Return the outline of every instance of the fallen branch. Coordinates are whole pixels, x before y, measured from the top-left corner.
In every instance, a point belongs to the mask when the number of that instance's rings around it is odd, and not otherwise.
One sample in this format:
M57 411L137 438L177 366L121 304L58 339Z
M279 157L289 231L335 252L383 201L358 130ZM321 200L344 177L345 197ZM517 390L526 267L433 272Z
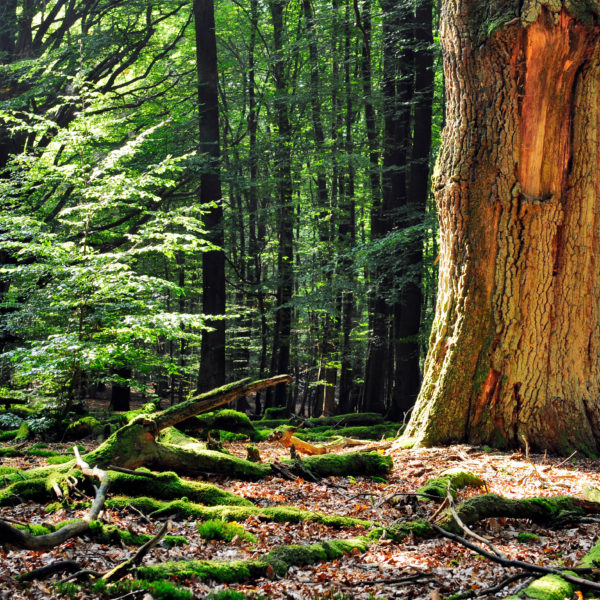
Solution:
M458 535L445 530L434 523L431 523L431 527L442 536L459 543L470 550L506 567L515 567L536 573L557 575L574 584L594 590L600 591L600 584L580 577L573 576L566 571L573 571L569 568L561 569L541 566L514 559L503 558L494 554Z
M5 544L28 550L47 550L63 543L68 539L85 533L89 528L90 522L97 518L104 505L109 484L109 479L106 472L95 467L91 469L87 463L83 461L76 446L75 448L76 464L84 475L99 479L101 486L97 489L95 499L87 515L80 520L68 523L52 532L44 535L34 536L9 524L5 521L0 520L0 546Z
M167 532L172 522L167 521L153 538L140 547L133 557L123 562L113 569L109 571L102 576L102 580L109 582L118 580L122 578L134 568L140 565L143 559L151 549L158 545Z
M503 558L507 558L505 554L499 550L488 540L469 529L462 521L456 511L454 505L454 499L450 490L450 482L448 485L447 500L449 509L456 523L462 530L465 534L488 546L496 556Z
M46 579L56 573L64 571L77 572L80 570L80 566L76 561L70 560L63 560L61 561L56 561L48 565L34 569L31 571L17 575L16 579L22 582L29 581Z

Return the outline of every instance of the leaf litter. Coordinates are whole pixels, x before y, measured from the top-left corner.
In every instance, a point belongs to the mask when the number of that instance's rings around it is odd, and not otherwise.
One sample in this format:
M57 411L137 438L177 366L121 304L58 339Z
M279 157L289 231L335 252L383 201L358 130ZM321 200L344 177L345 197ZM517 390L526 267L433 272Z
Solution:
M437 508L436 504L410 501L411 495L431 477L449 468L468 470L482 478L490 492L514 499L535 496L582 495L586 487L600 488L600 467L596 460L573 458L565 463L558 458L517 453L491 452L463 445L444 448L401 450L383 450L394 460L394 469L386 479L366 477L331 477L314 484L299 478L291 482L274 476L254 483L211 476L205 479L262 506L292 505L308 510L372 520L387 526L419 516L430 517ZM285 578L273 576L242 584L222 584L194 580L182 582L198 599L225 588L242 592L249 598L358 600L395 599L435 600L461 591L486 589L514 572L444 538L418 539L410 536L398 544L384 537L371 543L367 552L349 554L339 559L310 566L293 566ZM258 539L254 544L234 538L231 542L203 539L198 534L195 520L174 520L170 534L184 536L189 542L187 546L154 548L145 559L145 565L170 560L203 559L236 560L256 558L282 545L293 544L311 544L328 539L357 537L368 532L357 526L335 529L316 522L274 523L253 516L240 524ZM600 537L600 523L586 523L564 529L553 529L510 519L489 519L473 528L509 557L540 565L559 567L576 566ZM84 536L66 542L50 551L38 552L0 548L0 600L60 598L52 583L65 576L56 574L51 580L20 584L10 577L59 560L76 560L84 570L105 571L134 555L135 548L99 544ZM0 518L22 523L51 523L80 516L63 510L48 514L38 504L28 503L0 509ZM103 520L136 533L155 534L161 523L144 522L136 512L105 510ZM46 464L45 458L5 458L2 464L24 469ZM263 441L258 447L264 460L278 459L288 456L284 449ZM239 456L246 454L244 444L228 443L226 449ZM482 493L480 489L466 488L459 492L459 500ZM484 597L505 597L522 585L518 582L496 594ZM400 581L424 573L430 578L407 584ZM524 544L518 537L521 531L538 536ZM74 598L98 597L88 592L78 592Z

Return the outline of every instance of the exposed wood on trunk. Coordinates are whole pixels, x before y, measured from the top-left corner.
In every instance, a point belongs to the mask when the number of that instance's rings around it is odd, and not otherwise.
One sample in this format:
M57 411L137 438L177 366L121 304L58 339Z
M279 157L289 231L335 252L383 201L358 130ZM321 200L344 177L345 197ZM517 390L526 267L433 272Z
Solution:
M600 359L598 355L600 278L595 260L600 244L598 237L600 130L600 29L555 3L532 14L527 2L520 20L510 15L486 37L487 17L472 0L449 0L443 3L442 33L448 101L447 125L434 180L441 228L439 295L423 387L406 435L426 445L460 440L503 447L519 445L523 435L533 447L568 453L576 447L589 454L597 452L600 435Z

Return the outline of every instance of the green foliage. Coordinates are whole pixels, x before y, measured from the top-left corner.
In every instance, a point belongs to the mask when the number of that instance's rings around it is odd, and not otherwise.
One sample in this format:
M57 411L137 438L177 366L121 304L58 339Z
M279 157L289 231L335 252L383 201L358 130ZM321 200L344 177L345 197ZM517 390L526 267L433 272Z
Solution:
M23 419L17 415L8 412L6 413L0 413L0 429L18 429L23 421Z
M222 540L230 542L236 536L240 539L247 542L256 543L257 539L253 534L246 532L243 526L235 522L229 522L218 520L208 520L197 524L198 531L201 537L208 540Z

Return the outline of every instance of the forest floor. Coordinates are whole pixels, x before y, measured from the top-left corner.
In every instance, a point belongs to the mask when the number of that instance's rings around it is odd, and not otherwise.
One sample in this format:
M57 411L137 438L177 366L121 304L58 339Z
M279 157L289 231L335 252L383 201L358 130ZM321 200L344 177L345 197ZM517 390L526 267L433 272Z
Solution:
M395 494L412 494L430 478L449 468L459 467L481 476L489 490L509 498L540 496L580 495L587 486L600 487L600 462L574 457L566 462L560 458L490 451L468 446L454 446L447 448L400 450L384 450L393 458L394 468L384 483L369 477L332 477L315 484L299 479L290 482L274 476L258 482L245 482L207 475L207 480L250 500L259 506L291 505L325 513L353 516L388 524L421 516L429 516L438 508L434 503L410 502L412 496L399 496L400 502L392 507L388 498ZM492 586L513 572L446 539L441 538L420 540L410 537L400 544L386 539L372 542L367 552L347 555L341 559L308 567L293 567L285 578L262 579L248 584L209 584L196 581L183 582L198 599L226 587L244 592L249 598L298 599L343 599L402 598L438 600L455 593L471 589L476 592ZM185 536L190 544L182 547L152 549L143 564L182 559L210 559L233 560L256 557L284 544L309 544L332 538L352 538L365 532L358 527L335 529L311 521L298 524L263 522L254 516L241 524L258 538L257 543L207 541L198 536L195 521L174 521L171 534ZM509 519L489 519L475 529L509 557L537 564L560 567L577 565L600 536L600 524L592 523L555 530ZM60 598L52 584L65 576L56 575L52 580L20 584L10 577L57 560L71 559L92 570L106 571L129 557L136 549L100 545L84 537L71 540L48 552L3 549L0 553L0 598ZM62 510L51 514L41 513L39 505L30 503L0 510L0 518L23 523L38 523L59 521L79 516ZM160 524L143 521L136 512L105 510L104 521L137 532L156 533ZM2 464L25 469L46 464L43 458L3 458ZM269 442L260 442L259 447L263 460L289 455L288 451ZM419 584L392 583L417 573L430 573L431 579ZM229 442L226 447L238 456L245 456L245 444ZM481 597L504 597L524 584L520 582L498 593ZM484 492L479 489L467 488L459 491L459 499ZM516 538L523 531L539 536L525 543ZM95 597L77 591L75 597Z

